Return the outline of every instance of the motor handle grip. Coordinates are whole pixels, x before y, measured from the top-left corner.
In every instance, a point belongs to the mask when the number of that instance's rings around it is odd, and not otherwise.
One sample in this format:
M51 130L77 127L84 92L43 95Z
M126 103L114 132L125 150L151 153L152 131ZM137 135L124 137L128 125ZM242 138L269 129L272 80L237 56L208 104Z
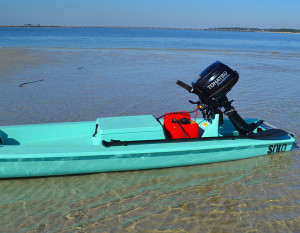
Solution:
M200 101L210 105L212 105L211 101L201 90L197 89L195 89L187 84L179 80L175 83L185 89L190 93L196 94L199 97Z
M177 80L176 84L187 90L189 93L192 93L193 89L192 87L185 83L179 80Z

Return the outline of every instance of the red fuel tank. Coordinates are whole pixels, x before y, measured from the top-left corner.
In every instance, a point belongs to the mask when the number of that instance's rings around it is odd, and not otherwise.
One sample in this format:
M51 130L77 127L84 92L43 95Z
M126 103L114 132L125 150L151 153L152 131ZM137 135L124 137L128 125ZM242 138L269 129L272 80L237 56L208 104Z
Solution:
M167 138L171 139L192 138L198 138L199 136L199 127L197 123L191 120L190 113L186 112L169 112L171 113L166 113L164 117L164 125L165 131Z

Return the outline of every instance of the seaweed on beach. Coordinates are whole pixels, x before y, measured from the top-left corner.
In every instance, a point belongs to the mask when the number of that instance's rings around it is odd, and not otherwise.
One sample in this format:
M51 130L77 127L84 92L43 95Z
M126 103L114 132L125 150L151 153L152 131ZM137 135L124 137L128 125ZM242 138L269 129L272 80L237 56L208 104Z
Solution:
M24 87L25 85L33 83L38 82L44 81L44 79L42 79L40 80L32 81L23 83L18 86L20 87Z

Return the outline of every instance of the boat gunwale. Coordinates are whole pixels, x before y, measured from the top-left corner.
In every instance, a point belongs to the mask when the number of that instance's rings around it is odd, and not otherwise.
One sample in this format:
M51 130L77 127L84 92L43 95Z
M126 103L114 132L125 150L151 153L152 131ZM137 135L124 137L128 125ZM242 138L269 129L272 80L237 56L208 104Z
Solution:
M126 155L132 157L143 154L166 153L170 153L198 151L199 153L211 150L222 150L232 148L241 148L258 147L284 143L293 145L295 141L290 135L290 139L278 139L274 143L274 139L270 140L261 140L245 138L240 138L238 144L236 140L230 139L218 140L223 142L221 143L211 145L218 139L203 141L178 142L175 148L173 142L161 144L163 143L158 144L164 146L157 148L158 143L148 144L148 148L143 148L145 144L130 145L130 146L104 147L99 145L59 146L53 148L53 146L44 146L42 145L38 146L28 145L24 146L18 145L8 145L0 146L0 153L2 149L7 150L13 150L14 153L1 154L0 157L0 161L27 159L32 159L43 160L51 158L58 159L67 158L72 159L92 157L90 158L100 157L102 158L107 157L107 158ZM40 149L33 153L24 154L24 149ZM49 148L57 150L55 151L45 153L44 151ZM70 150L70 146L73 151L61 152L61 149L65 149ZM23 153L17 153L20 149ZM81 150L77 149L81 148Z

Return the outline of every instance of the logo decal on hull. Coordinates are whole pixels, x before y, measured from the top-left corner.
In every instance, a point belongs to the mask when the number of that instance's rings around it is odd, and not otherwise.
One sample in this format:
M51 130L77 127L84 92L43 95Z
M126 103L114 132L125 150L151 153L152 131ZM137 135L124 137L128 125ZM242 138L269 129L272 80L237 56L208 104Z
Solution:
M268 148L268 154L272 154L276 153L285 152L287 147L287 144L276 144L274 145L270 145Z

